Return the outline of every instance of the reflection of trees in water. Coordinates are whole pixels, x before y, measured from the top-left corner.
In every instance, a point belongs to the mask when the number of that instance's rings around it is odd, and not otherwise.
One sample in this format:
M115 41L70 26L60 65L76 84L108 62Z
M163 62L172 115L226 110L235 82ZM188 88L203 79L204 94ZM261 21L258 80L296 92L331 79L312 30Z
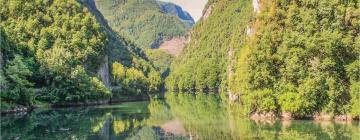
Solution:
M148 122L152 119L156 122L162 122L156 120L166 120L166 116L162 115L162 105L153 103L150 106L148 102L128 103L118 105L84 108L52 109L46 110L37 110L28 114L28 115L15 118L11 116L1 118L1 139L45 140L54 139L64 140L69 139L104 140L127 139L172 137L170 135L166 134L157 126L148 126ZM154 117L150 119L150 114L149 110L153 110ZM160 117L154 119L155 115ZM156 107L158 111L155 111Z
M127 105L104 107L77 108L59 109L37 110L26 115L15 119L11 116L1 118L1 139L15 139L17 138L22 139L37 140L42 139L46 140L53 139L94 139L98 140L107 139L111 139L115 134L113 128L113 120L119 120L132 121L130 128L131 127L139 125L135 122L143 120L150 116L146 109L148 103L135 103L137 104L125 106Z
M37 110L25 116L19 117L1 117L1 139L14 139L16 138L28 140L55 139L77 139L100 140L125 139L189 139L190 137L201 139L302 139L358 139L360 136L360 131L356 121L351 124L344 124L329 122L295 121L289 121L285 122L277 121L252 121L241 117L241 108L233 104L231 105L227 103L226 98L222 98L215 94L178 94L166 93L166 101L158 100L152 100L151 102L129 103L118 105L87 108L56 109L46 110ZM175 120L179 121L186 131L187 136L178 136L165 132L161 126Z
M277 139L355 139L360 137L360 132L357 126L358 121L351 124L342 124L331 122L327 125L321 125L311 121L293 121L289 122L275 121L258 121L258 122L246 119L248 117L242 117L241 106L235 106L237 105L227 103L227 98L221 98L216 94L205 94L199 93L195 94L179 93L175 94L169 92L166 96L166 101L169 105L173 116L181 120L189 134L191 134L200 139Z
M71 139L76 138L81 139L85 139L88 134L88 129L95 125L99 121L104 121L102 116L108 112L107 110L98 110L88 109L74 108L72 109L65 109L43 110L37 110L25 116L16 119L12 119L11 116L2 118L1 129L2 138L5 139L9 138L14 139L18 138L27 140L27 139L31 140L32 139L36 140L43 139Z

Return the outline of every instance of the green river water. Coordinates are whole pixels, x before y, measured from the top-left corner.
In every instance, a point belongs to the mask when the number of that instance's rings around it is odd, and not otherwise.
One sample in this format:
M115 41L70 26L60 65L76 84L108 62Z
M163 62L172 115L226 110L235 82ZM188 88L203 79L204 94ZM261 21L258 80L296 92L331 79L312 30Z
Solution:
M24 140L114 140L127 139L131 140L180 139L202 139L206 140L249 139L297 139L301 140L322 139L326 140L328 139L345 140L349 139L360 140L360 129L358 120L350 123L324 122L319 122L307 120L285 121L253 121L241 116L236 106L230 105L226 102L226 97L221 97L216 94L176 94L168 93L164 100L154 100L143 102L132 102L113 105L108 105L88 107L53 109L37 109L25 115L9 115L1 117L1 140L15 139Z

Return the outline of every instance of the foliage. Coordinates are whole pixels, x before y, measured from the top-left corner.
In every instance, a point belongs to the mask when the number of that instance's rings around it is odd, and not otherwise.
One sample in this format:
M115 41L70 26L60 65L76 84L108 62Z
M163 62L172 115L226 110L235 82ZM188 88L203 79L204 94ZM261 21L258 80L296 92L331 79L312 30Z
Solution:
M358 60L355 61L347 66L346 69L348 77L350 80L350 91L349 89L351 99L350 102L350 106L351 110L350 113L354 116L359 116L360 114L360 75L360 61Z
M275 97L273 91L269 89L265 89L263 90L255 91L251 93L250 92L249 99L247 99L251 102L249 106L253 109L252 112L269 112L275 110L277 107L277 105Z
M161 83L160 75L158 72L152 71L149 73L147 77L145 76L143 72L138 70L134 68L128 68L124 67L121 63L116 62L112 64L112 72L113 78L115 82L114 83L121 87L121 90L127 93L141 94L146 93L153 93L158 90L158 88Z
M146 53L148 57L149 61L151 61L158 72L159 71L162 75L162 77L167 77L169 73L169 68L171 64L173 59L174 59L174 56L170 55L171 54L164 53L164 51L156 49L152 49L154 50L147 50Z
M143 48L154 48L158 47L160 42L164 39L169 38L180 36L185 36L188 28L187 24L181 21L178 17L162 12L158 3L156 0L115 0L109 0L105 1L95 1L97 7L102 14L108 22L109 26L116 32L128 39L133 40L135 43Z
M214 2L211 16L198 22L193 28L191 32L191 41L185 48L183 52L172 64L170 74L166 81L166 88L173 90L216 90L226 85L229 71L227 68L233 69L232 61L234 60L236 55L243 44L242 40L246 40L246 37L242 35L246 33L247 23L253 19L252 9L250 1L233 1L223 0L215 3Z
M180 9L173 9L177 6L170 3L166 3L154 0L149 0L145 1L139 0L131 0L127 1L121 0L110 0L106 1L95 1L94 5L98 8L99 12L107 22L109 27L117 34L132 41L136 46L140 46L144 51L148 60L150 61L157 71L160 71L162 77L166 77L168 74L168 70L172 61L173 57L165 52L157 49L163 40L181 36L186 36L187 31L192 24L189 24L189 21L182 20L180 16L175 14L172 10L178 10ZM109 52L116 55L125 52L122 50L115 53ZM121 62L126 66L130 66L125 63ZM115 50L118 48L114 47L115 48L110 50ZM115 60L119 62L123 60ZM112 59L115 56L111 56ZM181 11L174 11L179 12Z
M16 104L29 105L34 98L33 93L28 91L30 87L41 88L46 88L45 92L36 92L36 98L54 103L84 101L108 97L109 91L97 78L93 77L97 70L105 50L106 38L101 30L100 26L94 16L85 8L81 4L74 0L68 1L63 1L57 0L53 1L37 0L28 1L20 0L1 0L0 22L1 32L1 47L2 57L5 61L5 75L8 87L4 93L11 93L13 98L18 98ZM15 99L4 98L2 93L3 102L14 102Z
M173 90L200 90L219 89L240 95L240 104L250 113L257 112L273 112L277 113L288 112L296 116L302 116L320 113L327 113L331 115L348 114L358 115L358 94L359 68L360 43L359 30L359 3L355 1L320 0L316 1L299 0L295 1L280 0L260 1L261 8L259 13L255 13L251 1L244 1L215 0L208 3L208 7L213 7L210 16L197 24L191 33L192 41L186 47L182 55L173 62L171 69L171 74L166 80L167 88Z
M32 73L23 61L24 61L22 57L18 55L15 55L15 58L7 63L7 67L5 69L5 73L6 77L4 77L8 79L9 84L6 90L5 91L1 90L1 97L3 101L6 101L12 103L24 105L31 105L33 101L33 83L31 83L28 79L32 74Z
M358 71L356 65L360 53L358 48L359 44L359 19L356 18L359 14L358 2L354 1L301 1L262 1L261 13L256 16L257 20L253 24L256 31L255 35L247 41L245 48L249 48L247 52L241 52L239 61L246 63L238 63L237 69L233 80L232 91L241 94L243 99L251 103L252 99L246 96L261 98L261 95L255 95L256 91L263 90L271 90L277 107L270 110L276 112L282 111L292 113L296 116L303 116L309 114L324 112L332 115L352 113L350 105L354 110L356 105L350 103L357 99L357 95L351 90L357 90L350 87L351 83L358 81ZM245 106L253 106L250 104L245 104Z

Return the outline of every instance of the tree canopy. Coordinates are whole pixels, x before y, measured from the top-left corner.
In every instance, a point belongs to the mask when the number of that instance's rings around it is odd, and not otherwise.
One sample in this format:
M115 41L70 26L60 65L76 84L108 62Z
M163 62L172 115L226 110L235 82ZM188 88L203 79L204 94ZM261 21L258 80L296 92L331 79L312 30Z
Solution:
M170 75L166 82L168 88L174 90L198 90L217 89L240 95L240 103L247 109L248 113L287 112L291 113L295 116L301 116L319 113L328 113L332 115L346 114L359 115L359 68L360 45L359 30L359 1L320 0L316 1L299 0L295 1L280 0L260 1L260 13L255 12L251 1L238 1L218 0L209 2L207 7L211 9L211 14L194 27L191 33L192 39L191 43L187 45L182 55L172 65Z

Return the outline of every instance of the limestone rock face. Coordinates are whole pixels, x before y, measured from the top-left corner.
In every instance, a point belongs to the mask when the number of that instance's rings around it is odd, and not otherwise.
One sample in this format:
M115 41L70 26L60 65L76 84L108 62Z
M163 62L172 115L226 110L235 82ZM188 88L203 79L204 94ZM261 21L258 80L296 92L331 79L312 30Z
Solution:
M253 4L254 12L259 13L260 13L260 4L259 0L253 0Z
M329 121L333 119L333 118L330 114L321 113L314 115L314 118L313 116L314 120L321 121Z
M348 115L338 115L334 117L334 120L337 121L352 121L353 120L352 116Z
M229 101L232 102L237 102L239 99L239 95L237 94L233 94L229 92L228 94L229 98Z
M178 56L182 51L188 41L187 42L187 38L183 37L176 37L168 40L164 40L161 44L159 48L161 50L163 50L168 53L174 56Z
M273 120L277 118L276 115L276 113L272 112L257 112L255 113L254 113L249 117L253 120Z
M292 113L288 112L285 112L281 114L282 120L292 120L293 118L293 117Z
M110 86L109 67L108 61L108 57L107 54L104 58L104 60L97 74L98 76L106 87L110 87L111 85Z
M207 19L210 15L212 11L213 5L212 5L208 7L206 11L202 17L202 21L203 20Z

